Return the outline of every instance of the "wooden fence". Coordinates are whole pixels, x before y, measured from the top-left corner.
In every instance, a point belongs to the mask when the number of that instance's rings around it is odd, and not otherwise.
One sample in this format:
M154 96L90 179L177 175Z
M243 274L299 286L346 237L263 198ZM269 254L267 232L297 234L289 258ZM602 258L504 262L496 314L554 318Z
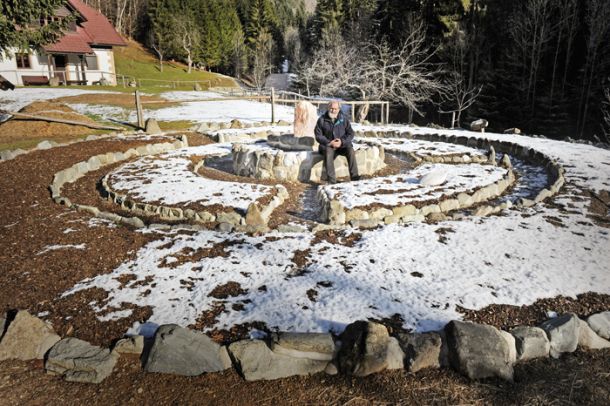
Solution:
M240 96L235 96L212 98L197 98L181 100L153 101L141 101L139 91L135 91L136 110L138 115L138 124L142 129L144 125L143 109L143 105L150 104L180 103L203 102L225 101L240 100L250 100L264 102L270 102L271 106L270 117L270 122L275 123L276 119L275 113L277 104L286 105L293 105L303 100L309 101L320 110L320 105L325 105L332 101L338 101L335 99L321 99L309 98L305 96L290 92L282 92L277 95L273 87L269 94L258 93L253 93ZM361 106L368 105L371 107L379 106L379 110L376 123L385 124L389 123L389 116L390 102L384 101L370 100L372 101L339 101L343 105L350 105L352 122L356 122L356 106Z

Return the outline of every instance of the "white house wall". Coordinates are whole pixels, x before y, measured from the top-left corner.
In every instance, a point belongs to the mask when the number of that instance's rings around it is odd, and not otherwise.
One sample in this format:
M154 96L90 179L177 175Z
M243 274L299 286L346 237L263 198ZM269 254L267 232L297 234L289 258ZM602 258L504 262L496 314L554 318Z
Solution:
M35 51L31 51L30 56L30 68L17 68L16 60L14 56L10 58L6 57L0 60L0 74L5 78L14 84L19 86L23 86L22 76L42 76L49 77L48 55L44 52L38 53ZM93 70L87 69L86 76L87 84L91 85L92 83L97 82L104 78L109 81L111 85L116 85L116 78L113 53L111 49L94 48L94 52L97 59L97 69ZM66 68L69 72L69 80L82 80L82 74L80 71L80 59L78 55L74 54L67 54L67 64ZM17 49L12 49L11 53L15 53Z

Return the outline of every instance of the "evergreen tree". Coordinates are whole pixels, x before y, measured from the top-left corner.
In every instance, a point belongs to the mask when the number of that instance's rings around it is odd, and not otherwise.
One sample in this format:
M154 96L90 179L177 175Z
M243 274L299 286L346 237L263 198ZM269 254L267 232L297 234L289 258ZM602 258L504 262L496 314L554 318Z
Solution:
M0 58L9 55L11 47L23 50L32 47L36 48L56 41L72 20L70 17L57 21L51 19L57 9L67 4L67 0L1 0L0 5Z

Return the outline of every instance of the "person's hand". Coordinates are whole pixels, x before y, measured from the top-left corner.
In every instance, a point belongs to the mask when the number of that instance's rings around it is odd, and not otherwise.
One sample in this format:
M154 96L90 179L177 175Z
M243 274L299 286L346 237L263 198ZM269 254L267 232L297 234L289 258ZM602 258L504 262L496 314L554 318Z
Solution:
M335 149L336 149L340 148L342 144L340 139L334 139L330 142L330 146Z

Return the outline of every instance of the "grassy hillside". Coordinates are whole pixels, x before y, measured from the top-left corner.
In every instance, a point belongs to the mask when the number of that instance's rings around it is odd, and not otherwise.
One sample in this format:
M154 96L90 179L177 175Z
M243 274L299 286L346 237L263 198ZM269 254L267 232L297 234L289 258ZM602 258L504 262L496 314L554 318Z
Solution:
M146 81L146 79L164 80L171 81L207 81L200 84L204 90L207 86L219 87L237 87L236 82L230 77L210 72L193 70L191 74L187 73L187 66L178 62L164 62L164 68L163 72L160 71L158 61L153 54L152 54L140 44L134 41L128 41L128 47L114 47L115 65L117 73L142 80L142 86L148 90L152 87L163 86L160 90L165 90L173 85L169 83ZM181 86L192 89L193 84Z

